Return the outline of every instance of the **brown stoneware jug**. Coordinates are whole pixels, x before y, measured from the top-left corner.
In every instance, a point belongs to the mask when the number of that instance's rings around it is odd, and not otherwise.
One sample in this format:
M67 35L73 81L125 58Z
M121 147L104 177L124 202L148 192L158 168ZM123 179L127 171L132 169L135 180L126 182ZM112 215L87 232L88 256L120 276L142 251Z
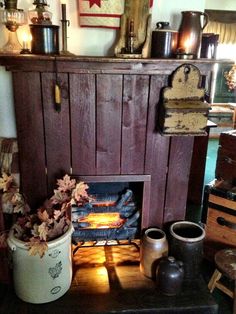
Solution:
M200 55L200 51L202 32L206 26L208 22L208 16L206 13L197 11L182 11L182 18L179 29L177 56L186 55L190 58L197 59ZM203 21L202 19L203 16Z
M155 30L152 33L151 55L152 58L173 58L175 55L177 47L178 39L178 32L174 30L171 30L169 26L169 22L159 22L155 25L157 26Z
M148 229L147 229L142 237L141 241L140 250L140 269L143 274L148 277L154 279L156 278L156 270L159 262L161 258L168 255L168 244L167 240L166 235L161 229L155 228L150 228Z
M193 222L187 221L180 221L173 223L170 227L170 255L183 262L184 266L184 280L194 280L198 279L201 271L201 265L203 257L203 241L205 237L205 230L199 225Z
M174 257L170 256L162 259L161 260L157 269L157 276L156 278L158 287L161 293L165 295L172 296L177 295L181 290L182 285L184 277L184 271L183 264L181 261L177 261Z

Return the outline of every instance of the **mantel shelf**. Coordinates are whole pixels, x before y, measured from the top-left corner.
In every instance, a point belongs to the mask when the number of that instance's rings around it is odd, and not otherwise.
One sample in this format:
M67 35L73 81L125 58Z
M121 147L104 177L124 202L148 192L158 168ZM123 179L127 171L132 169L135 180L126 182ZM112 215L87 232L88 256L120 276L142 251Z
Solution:
M0 65L5 66L7 70L16 72L17 71L24 71L53 72L55 71L63 73L69 72L74 73L113 73L120 74L118 73L143 74L169 74L176 68L183 64L192 64L197 66L203 75L206 75L212 68L215 63L224 62L233 63L233 60L196 59L198 60L165 59L126 59L110 57L80 56L66 56L60 55L56 56L44 55L25 55L19 54L15 55L11 54L0 54Z

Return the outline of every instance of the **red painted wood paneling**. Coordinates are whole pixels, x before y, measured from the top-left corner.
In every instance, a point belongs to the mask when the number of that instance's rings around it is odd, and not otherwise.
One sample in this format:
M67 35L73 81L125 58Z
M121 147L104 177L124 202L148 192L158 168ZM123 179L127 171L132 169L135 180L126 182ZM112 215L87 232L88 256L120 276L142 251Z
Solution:
M122 75L97 75L97 85L96 124L96 130L97 150L96 154L97 158L97 174L107 175L108 174L120 174L121 145L121 126L122 104Z
M145 75L124 75L124 85L123 108L122 143L121 174L143 174L144 172L145 146L146 144L146 133L147 115L148 105L149 83L149 76Z
M68 59L60 56L56 58L58 75L63 85L62 94L62 105L60 113L54 111L53 105L53 83L55 64L55 58L50 56L26 56L4 57L0 56L0 62L13 72L13 81L19 149L19 153L22 190L28 197L31 205L39 204L47 195L47 183L51 191L56 176L60 176L60 172L68 172L71 165L73 174L84 176L133 175L137 176L145 174L151 176L151 185L147 183L145 189L151 190L150 195L144 195L144 202L145 206L142 221L145 226L154 225L161 225L166 222L185 218L190 165L194 138L190 137L165 137L156 131L157 109L161 88L168 85L168 78L179 65L183 64L187 60L156 60L152 59L136 60L109 58L72 57ZM203 75L207 75L212 67L209 61L189 60L197 65ZM46 166L48 170L48 181L45 171ZM70 92L66 96L67 88Z
M163 136L157 132L157 121L158 103L161 89L167 80L167 76L152 76L151 79L150 90L149 107L148 114L147 137L146 153L145 164L145 174L151 174L151 182L150 209L148 224L150 226L154 226L158 225L161 226L163 218L164 212L165 193L165 189L167 177L168 158L169 152L169 144L170 138Z
M74 174L87 175L94 175L96 172L96 153L95 155L96 147L95 124L95 75L91 74L70 74L69 77L71 113L71 131L72 165L72 171Z
M164 222L168 222L176 220L181 220L185 219L185 215L187 199L188 187L189 175L190 171L192 154L194 138L193 136L186 137L182 136L171 137L171 143L169 161L168 172L168 176L166 188L166 196L164 212Z
M209 135L210 129L208 128L207 132L207 136L198 136L194 138L193 154L192 159L189 181L188 196L188 201L193 204L199 205L200 206L202 202L202 196L204 184L204 178L206 162L206 158L208 146Z
M19 148L21 187L22 192L26 195L27 199L31 207L39 206L47 194L47 183L45 169L46 161L45 156L44 128L42 106L42 94L40 74L36 72L34 73L30 72L14 73L13 71L13 79L14 97L16 116L18 146Z
M69 99L68 88L68 75L64 74L58 74L58 80L61 90L61 111L59 112L55 110L55 95L54 91L56 79L55 74L49 73L42 73L42 85L43 95L42 93L44 120L45 135L46 155L46 160L48 180L49 192L51 194L56 184L56 180L61 177L66 173L70 173L71 164L70 135Z

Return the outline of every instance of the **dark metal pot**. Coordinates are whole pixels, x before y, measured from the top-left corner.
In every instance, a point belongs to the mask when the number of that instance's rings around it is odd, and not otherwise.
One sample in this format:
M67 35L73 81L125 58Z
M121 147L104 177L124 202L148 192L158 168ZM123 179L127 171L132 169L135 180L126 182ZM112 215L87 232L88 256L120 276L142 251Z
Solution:
M49 25L31 24L30 26L29 24L31 34L32 36L32 41L31 52L34 54L59 54L59 26L53 25Z

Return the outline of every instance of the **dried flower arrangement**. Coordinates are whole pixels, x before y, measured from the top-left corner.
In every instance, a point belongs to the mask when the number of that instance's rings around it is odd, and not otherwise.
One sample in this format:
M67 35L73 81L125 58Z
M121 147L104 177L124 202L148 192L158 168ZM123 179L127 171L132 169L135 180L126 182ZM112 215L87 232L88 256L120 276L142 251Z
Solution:
M57 238L64 234L68 229L70 225L70 215L71 205L81 205L89 201L89 197L87 193L88 186L83 182L77 183L75 179L71 179L70 176L66 175L61 179L57 180L57 187L54 191L54 195L49 199L44 202L43 206L39 207L36 212L31 212L23 196L19 193L19 189L15 183L13 177L4 173L0 179L0 188L3 192L2 198L3 208L11 208L11 213L20 213L16 223L12 227L15 237L25 242L27 247L29 248L29 254L34 255L39 254L42 258L48 248L47 242ZM0 235L0 246L4 247L6 242L7 233L5 232Z
M234 64L231 69L227 72L224 73L224 76L226 80L226 83L228 86L229 91L233 91L236 87L236 65Z

